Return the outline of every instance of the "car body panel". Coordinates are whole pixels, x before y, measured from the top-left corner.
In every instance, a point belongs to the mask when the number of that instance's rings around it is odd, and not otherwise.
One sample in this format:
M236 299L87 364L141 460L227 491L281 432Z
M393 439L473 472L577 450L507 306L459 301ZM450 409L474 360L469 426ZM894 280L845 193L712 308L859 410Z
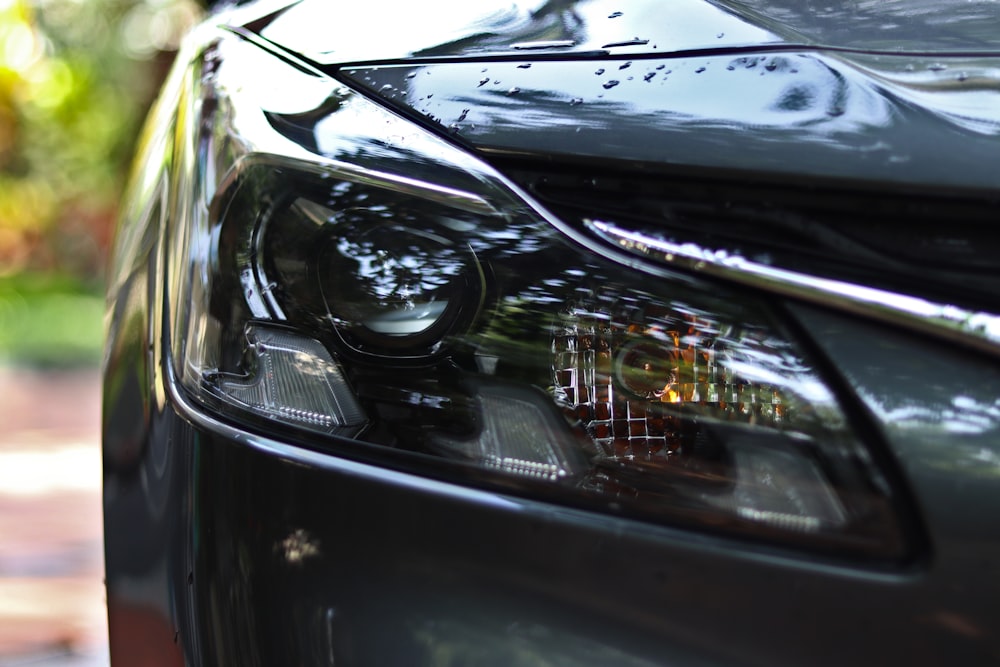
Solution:
M519 61L356 67L341 71L349 80L395 108L402 109L484 152L525 156L558 156L597 163L626 161L677 169L686 168L774 175L774 180L800 177L873 183L883 186L1000 190L1000 91L994 87L1000 74L1000 58L961 63L983 78L962 88L952 72L905 73L913 57L845 60L841 55L810 52L750 52L728 55L639 59L615 58L581 61Z
M307 0L245 24L262 38L358 86L395 109L469 147L492 152L643 162L659 165L773 173L775 178L805 176L898 186L1000 190L1000 44L995 7L987 3L875 3L810 12L795 4L775 2L715 3L600 2L475 5L423 5L388 9L371 2L353 6L347 16L321 2ZM400 37L386 40L352 39L345 30L381 15L386 31L400 25ZM535 50L509 46L532 41L571 41L573 46ZM412 31L406 28L430 13L438 17L435 30ZM649 43L606 47L639 32Z
M672 3L638 2L626 7L614 1L522 3L503 0L479 3L441 2L428 4L362 3L334 10L326 3L306 0L248 25L266 39L324 65L417 58L473 58L541 52L562 55L668 53L675 51L783 43L778 36L704 0L681 0ZM355 39L352 25L380 25L381 37Z
M248 23L266 39L324 65L422 58L482 58L540 50L550 54L574 55L600 53L611 56L660 55L690 51L716 51L760 47L813 47L903 54L1000 54L1000 31L994 6L989 0L963 1L904 1L844 3L795 2L780 0L682 0L666 3L650 0L554 0L530 2L503 0L474 3L441 1L404 6L387 1L333 7L321 0L306 0ZM380 36L356 36L354 25L375 26Z
M997 424L992 422L973 451L938 440L934 459L920 457L907 468L921 498L934 503L934 556L927 562L896 571L800 557L789 553L438 482L245 434L200 414L168 384L167 401L152 421L142 457L132 470L108 469L107 517L118 538L109 540L109 592L115 609L137 598L162 614L157 644L168 644L172 630L188 664L464 664L625 664L646 665L881 664L898 661L923 666L954 658L964 664L984 664L996 658L995 599L996 543L980 541L997 520L990 469L968 464L977 454L998 457ZM928 417L911 419L907 428L942 433L935 423L940 407L915 385L910 403ZM134 653L122 653L128 623L112 626L112 658L127 663ZM869 364L867 371L884 382L888 379ZM951 436L961 443L965 435L955 428ZM971 515L967 502L982 509Z
M121 225L110 283L104 407L104 488L106 562L112 661L116 664L505 665L699 665L990 664L1000 660L998 548L1000 444L995 358L943 347L939 340L796 303L796 318L856 395L886 462L902 476L927 533L906 562L887 563L828 556L600 513L418 475L364 444L346 442L326 451L294 436L275 440L209 414L179 386L171 353L169 256L178 251L170 232L186 216L207 212L226 174L215 170L223 153L209 151L209 120L221 99L211 94L220 72L218 43L232 40L255 52L261 46L210 26L188 44L152 118ZM815 129L813 125L870 119L868 105L829 120L817 102L815 123L768 129L786 140L788 162L794 160L793 143L821 135L815 156L792 163L799 178L841 176L871 184L931 182L935 171L926 152L927 171L904 174L914 163L882 161L868 171L825 173L825 158L877 135ZM310 65L260 49L282 76L266 99L271 111L304 121L342 84ZM939 140L951 131L969 146L975 189L992 189L994 136L901 104L886 115L889 125L919 122ZM521 138L497 115L480 134L450 136L436 120L426 125L454 144L515 151ZM590 141L638 164L663 161L642 151L637 133L615 146L612 120L601 125L592 115ZM875 109L890 102L871 77L843 64L846 78ZM830 56L810 53L818 81L843 65ZM317 158L358 158L357 145L324 152L316 141ZM477 99L477 111L508 108L504 93ZM501 63L515 74L542 70L544 58L523 69L519 59ZM519 125L538 150L543 123ZM722 149L700 167L735 167ZM430 81L449 78L427 64L414 72ZM741 133L724 126L718 136L737 143ZM711 114L701 114L696 126L712 133ZM448 97L457 85L440 85L433 94ZM694 82L706 72L689 71L678 79ZM227 141L249 141L232 126ZM309 2L279 16L315 10ZM595 78L587 69L570 87ZM613 122L628 123L625 103ZM647 104L647 122L663 102ZM565 120L581 106L567 103ZM565 141L569 153L585 144ZM905 133L892 137L902 150Z

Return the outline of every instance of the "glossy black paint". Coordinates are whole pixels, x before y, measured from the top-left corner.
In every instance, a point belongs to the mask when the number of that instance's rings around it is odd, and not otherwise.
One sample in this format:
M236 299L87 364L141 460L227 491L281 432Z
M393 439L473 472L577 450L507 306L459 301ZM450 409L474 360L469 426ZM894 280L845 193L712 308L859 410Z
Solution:
M715 4L698 0L680 0L668 4L653 2L630 2L627 7L613 0L572 1L562 0L528 4L491 0L476 3L446 2L430 5L362 4L342 9L341 20L331 21L328 7L322 2L305 2L247 25L266 39L324 65L411 58L446 58L545 53L592 55L596 53L635 54L787 43L781 36ZM352 25L379 25L382 38L356 39Z
M779 0L680 0L664 4L655 0L552 0L530 3L499 0L474 3L448 2L408 6L376 2L338 8L335 17L322 0L307 0L246 24L267 39L324 65L413 58L478 58L522 53L634 55L772 47L787 48L797 46L905 54L1000 54L999 22L994 4L988 0L902 1L843 3ZM380 37L356 34L357 25L374 26Z
M211 49L194 82L176 74L153 117L121 229L109 287L110 323L105 370L104 443L106 559L112 658L116 664L507 665L695 665L990 664L1000 661L1000 544L1000 401L996 361L890 328L854 322L845 316L796 307L798 320L857 396L912 493L929 538L917 561L890 567L828 559L439 482L387 467L363 451L336 456L246 432L209 415L186 398L171 360L165 258L177 250L165 234L194 209L206 208L223 174L215 174L205 125L216 99L210 94L220 53ZM883 126L865 121L890 98L870 77L848 73L851 95L872 103L832 118L817 101L812 123L777 125L745 138L765 161L771 143L787 147L788 171L915 183L937 183L930 147L913 172L889 161L890 149L872 163L855 149L884 129L915 124L964 143L972 186L996 190L994 117L971 129L904 103L885 114ZM320 108L336 83L302 72L284 81L298 95L274 96L272 111L294 114ZM476 144L512 148L522 135L504 130L513 97L503 92L476 97L477 113L494 110ZM592 116L590 140L622 159L643 148L637 134L614 148L615 125ZM452 114L469 65L428 66L428 81L458 71L461 81L432 89ZM731 141L742 141L744 125L715 128L705 113L693 125ZM829 92L824 78L839 69L823 56L804 55L817 68L809 83ZM562 82L549 78L545 85L568 110L544 117L569 119L574 106ZM519 126L537 153L543 124L518 111ZM500 63L517 77L552 65L539 62L518 70L518 63ZM596 79L590 62L574 65L583 72L567 89ZM567 139L546 148L577 153L583 145ZM816 147L818 157L796 158L795 145ZM628 123L629 103L621 102L613 123ZM535 23L519 39L550 35ZM579 3L582 8L603 14L610 3ZM654 84L637 78L608 91ZM662 159L652 152L633 156L639 164ZM648 123L664 108L658 101L646 110ZM733 157L718 149L706 167ZM900 150L909 136L902 131L890 138ZM827 156L844 154L846 162L827 167ZM856 131L826 130L848 120ZM692 83L709 72L684 71ZM670 139L682 145L688 134L679 130ZM698 159L692 134L687 157Z
M661 58L605 58L581 61L514 61L346 68L342 73L352 84L488 155L549 156L612 163L625 160L664 167L709 168L713 170L773 175L772 180L819 178L892 187L953 188L995 190L1000 188L1000 105L984 103L971 108L959 108L981 83L960 84L954 71L907 75L906 67L926 67L930 61L909 56L845 57L827 53L750 51L723 55ZM1000 71L1000 57L967 63L972 70Z

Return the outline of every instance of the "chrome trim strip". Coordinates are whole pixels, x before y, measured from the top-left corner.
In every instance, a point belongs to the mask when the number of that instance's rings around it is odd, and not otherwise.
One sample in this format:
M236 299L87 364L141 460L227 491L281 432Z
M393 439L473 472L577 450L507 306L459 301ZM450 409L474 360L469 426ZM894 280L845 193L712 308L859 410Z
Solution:
M680 269L691 271L779 294L850 312L940 337L995 355L1000 355L1000 315L967 310L953 305L942 304L915 297L836 280L817 277L761 264L723 250L712 250L693 243L677 243L621 228L610 222L585 219L584 224L594 235L632 254Z
M448 207L484 216L500 216L504 215L485 198L474 193L384 171L375 170L317 154L299 150L300 155L290 155L298 146L283 140L288 146L285 152L279 152L281 147L274 145L261 146L259 150L239 158L227 178L235 178L235 174L247 166L265 160L322 176L387 190L441 204Z
M420 198L474 214L489 216L498 216L503 215L482 196L470 192L387 172L370 169L338 160L313 156L313 160L318 164L334 170L332 175L363 185L390 190L401 194Z

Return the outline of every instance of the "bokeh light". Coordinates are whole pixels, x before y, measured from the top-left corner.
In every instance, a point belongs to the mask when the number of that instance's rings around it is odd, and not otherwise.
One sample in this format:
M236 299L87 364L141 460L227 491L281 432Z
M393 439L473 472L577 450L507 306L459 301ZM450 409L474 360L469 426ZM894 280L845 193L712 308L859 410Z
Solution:
M0 0L0 364L35 365L94 363L100 357L103 271L107 261L119 202L143 117L168 69L183 33L202 16L203 8L193 0Z

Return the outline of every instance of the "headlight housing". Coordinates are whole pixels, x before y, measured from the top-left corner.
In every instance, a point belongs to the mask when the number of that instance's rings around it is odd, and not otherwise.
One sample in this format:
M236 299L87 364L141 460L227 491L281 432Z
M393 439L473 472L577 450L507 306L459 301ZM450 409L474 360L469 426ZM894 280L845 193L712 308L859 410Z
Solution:
M488 165L302 64L284 62L235 36L220 38L194 63L178 147L180 169L177 214L167 230L168 305L173 361L183 389L205 409L247 428L342 455L374 459L416 472L572 505L813 549L886 559L907 555L895 493L858 434L858 415L844 409L844 393L774 298L626 259L561 225Z

